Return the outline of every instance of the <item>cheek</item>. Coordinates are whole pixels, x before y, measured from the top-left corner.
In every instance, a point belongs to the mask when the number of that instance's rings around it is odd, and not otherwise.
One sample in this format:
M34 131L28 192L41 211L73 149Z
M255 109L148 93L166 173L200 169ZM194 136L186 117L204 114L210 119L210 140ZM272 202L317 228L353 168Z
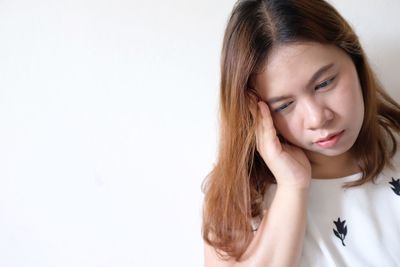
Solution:
M300 137L301 131L300 127L296 122L298 123L298 120L290 120L290 118L284 117L281 118L278 118L274 119L274 125L278 134L281 134L285 139L294 144L299 144Z
M361 87L357 73L354 65L350 64L346 70L342 74L341 82L338 85L338 89L336 94L335 92L335 105L340 108L337 111L343 115L350 117L356 117L360 115L363 116L364 105Z
M342 117L354 117L363 116L364 105L363 100L361 89L358 80L350 79L341 84L337 94L333 97L336 112L342 115Z

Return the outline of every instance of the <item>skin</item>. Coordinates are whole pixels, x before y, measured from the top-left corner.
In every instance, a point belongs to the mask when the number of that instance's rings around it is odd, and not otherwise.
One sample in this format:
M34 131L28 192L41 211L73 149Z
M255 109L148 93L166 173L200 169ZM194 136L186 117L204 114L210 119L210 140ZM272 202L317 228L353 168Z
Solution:
M310 162L313 176L321 179L342 177L358 172L359 168L357 162L353 160L349 151L355 142L360 131L364 116L364 106L360 84L355 67L350 57L341 48L310 42L279 46L273 49L269 55L267 63L263 72L256 76L256 90L265 102L259 104L269 109L276 131L280 134L291 144L303 150ZM336 146L329 148L324 148L318 145L316 141L329 135L345 130ZM315 81L309 82L314 73L322 67L334 64L319 75ZM272 98L288 96L276 102L271 102Z
M358 164L351 156L350 149L356 140L362 125L364 114L364 107L361 89L355 68L349 56L338 48L314 43L298 43L275 47L270 53L263 72L259 73L255 78L255 86L258 94L263 101L254 101L249 110L256 119L256 132L257 150L274 175L277 181L276 193L270 207L266 209L262 220L248 248L239 261L231 259L226 261L219 259L213 248L205 243L205 266L221 267L262 266L298 266L303 245L306 223L307 202L311 177L325 179L342 177L359 171ZM319 139L344 130L335 146L324 148L315 143ZM333 63L333 66L318 76L315 81L309 82L311 77L322 67ZM283 100L272 103L272 98L289 96ZM278 134L284 138L285 142L279 141Z

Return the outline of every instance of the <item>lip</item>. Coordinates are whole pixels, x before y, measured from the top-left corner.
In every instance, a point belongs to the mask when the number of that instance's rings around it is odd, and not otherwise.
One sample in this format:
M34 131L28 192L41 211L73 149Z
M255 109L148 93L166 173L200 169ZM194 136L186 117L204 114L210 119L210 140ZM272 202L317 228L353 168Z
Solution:
M325 148L333 147L338 141L343 134L344 130L342 130L342 131L328 135L328 136L317 140L315 143L320 146L320 147Z

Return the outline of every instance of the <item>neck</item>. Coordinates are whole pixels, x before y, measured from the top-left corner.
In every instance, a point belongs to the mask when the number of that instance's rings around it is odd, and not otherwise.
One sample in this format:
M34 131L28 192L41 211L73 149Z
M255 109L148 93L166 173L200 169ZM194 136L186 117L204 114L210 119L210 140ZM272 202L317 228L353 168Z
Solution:
M305 152L310 161L312 169L312 177L319 179L333 179L348 176L360 172L361 170L357 162L352 156L350 152L347 152L337 156L328 156L313 152Z

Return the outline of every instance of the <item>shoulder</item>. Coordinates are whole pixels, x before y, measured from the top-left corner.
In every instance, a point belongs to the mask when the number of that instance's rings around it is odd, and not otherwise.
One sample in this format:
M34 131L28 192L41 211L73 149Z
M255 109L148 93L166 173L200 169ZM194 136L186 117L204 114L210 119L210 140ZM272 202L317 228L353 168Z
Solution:
M384 181L388 180L389 181L394 177L400 177L400 140L399 135L395 135L397 147L397 149L395 153L391 159L386 165L384 169L382 170L381 175L378 176L377 180L380 181Z
M397 147L397 149L394 155L391 160L391 164L393 168L391 168L395 171L400 172L400 136L397 134L393 135L395 136Z

